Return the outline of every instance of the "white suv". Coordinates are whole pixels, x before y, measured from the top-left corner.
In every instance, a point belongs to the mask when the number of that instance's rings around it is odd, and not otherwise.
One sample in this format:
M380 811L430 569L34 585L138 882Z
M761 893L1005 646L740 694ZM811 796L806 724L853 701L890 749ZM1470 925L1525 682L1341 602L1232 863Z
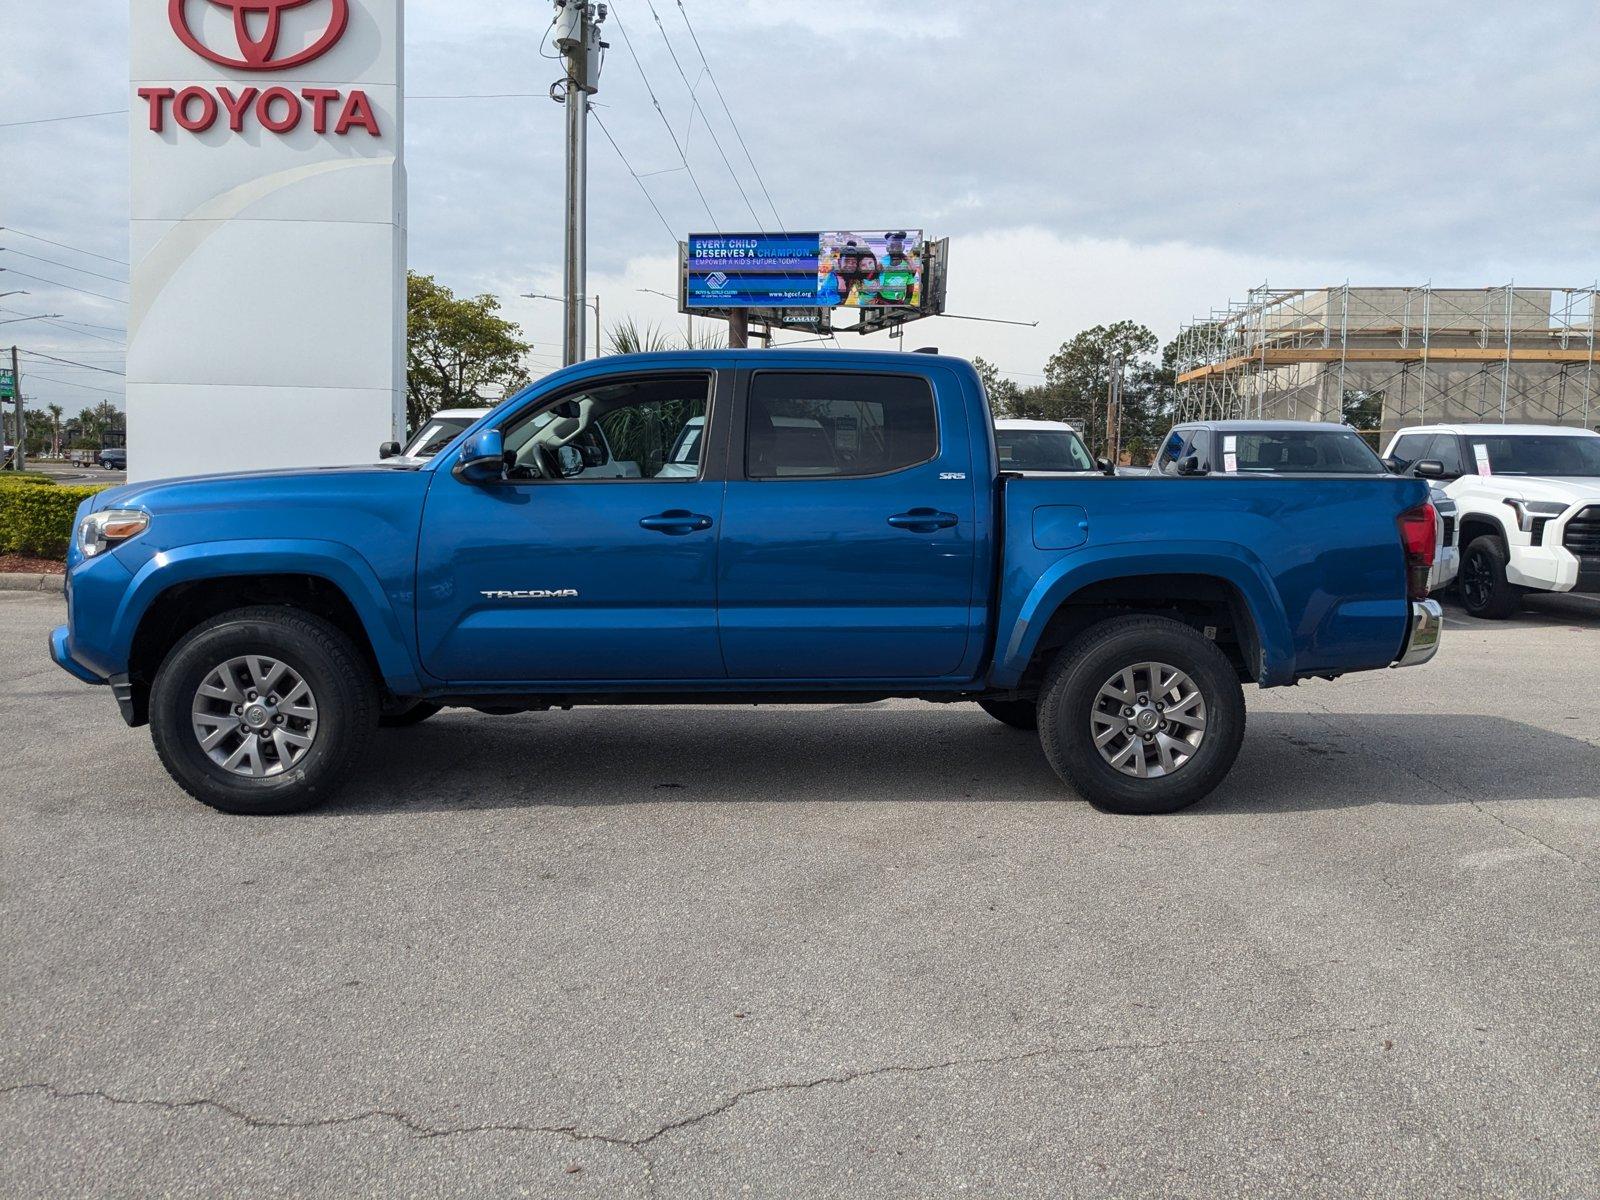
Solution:
M1405 429L1391 440L1384 460L1391 470L1439 480L1458 507L1459 543L1463 549L1458 588L1462 605L1475 617L1503 618L1513 613L1525 591L1600 592L1600 433L1567 427L1526 425L1441 425Z

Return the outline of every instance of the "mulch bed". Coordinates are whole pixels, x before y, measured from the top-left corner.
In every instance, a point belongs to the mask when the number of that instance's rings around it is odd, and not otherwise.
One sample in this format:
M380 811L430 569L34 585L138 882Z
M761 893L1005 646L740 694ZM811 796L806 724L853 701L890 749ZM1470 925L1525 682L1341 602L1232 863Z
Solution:
M46 574L65 574L65 563L55 560L16 554L0 554L0 573L18 573L35 575Z

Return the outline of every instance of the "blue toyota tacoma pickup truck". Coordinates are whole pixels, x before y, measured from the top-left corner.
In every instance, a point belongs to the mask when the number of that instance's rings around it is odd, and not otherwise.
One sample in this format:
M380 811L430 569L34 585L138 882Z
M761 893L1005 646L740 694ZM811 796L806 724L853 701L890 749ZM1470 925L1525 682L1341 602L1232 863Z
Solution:
M1079 795L1116 812L1172 812L1208 794L1231 768L1245 729L1242 682L1268 687L1429 660L1437 648L1441 616L1425 585L1435 539L1426 481L1388 476L1317 475L1187 478L1001 473L982 382L967 361L937 355L763 350L608 357L553 373L480 418L430 460L153 481L101 492L79 511L67 566L68 623L51 634L53 660L84 682L109 685L129 725L150 724L156 751L176 782L201 801L231 813L286 813L323 802L357 765L379 726L411 724L451 705L501 714L591 704L808 703L905 697L977 704L1002 723L1037 731L1049 763Z

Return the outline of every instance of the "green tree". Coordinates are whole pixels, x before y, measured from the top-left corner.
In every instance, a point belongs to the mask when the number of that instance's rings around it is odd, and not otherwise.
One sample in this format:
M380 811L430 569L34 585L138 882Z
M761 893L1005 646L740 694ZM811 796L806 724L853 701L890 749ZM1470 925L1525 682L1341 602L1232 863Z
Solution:
M412 430L441 408L482 404L480 389L493 388L510 392L530 378L523 360L531 346L521 339L518 325L497 315L500 301L488 294L460 299L432 277L408 271L407 370L407 417Z
M1021 390L1015 382L1001 376L997 367L981 357L975 357L972 363L981 378L993 419L1022 416L1018 409Z
M62 419L64 415L64 410L60 404L51 404L45 407L51 418L52 440L52 457L59 457L61 452Z

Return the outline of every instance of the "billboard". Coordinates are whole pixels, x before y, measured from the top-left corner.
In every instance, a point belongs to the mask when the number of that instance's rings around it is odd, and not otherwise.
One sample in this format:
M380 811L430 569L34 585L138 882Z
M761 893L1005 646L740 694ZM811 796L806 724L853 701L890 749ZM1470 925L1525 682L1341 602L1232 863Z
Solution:
M687 246L686 301L689 309L772 308L921 308L926 254L921 230L900 229L879 231L829 231L800 233L690 234Z

